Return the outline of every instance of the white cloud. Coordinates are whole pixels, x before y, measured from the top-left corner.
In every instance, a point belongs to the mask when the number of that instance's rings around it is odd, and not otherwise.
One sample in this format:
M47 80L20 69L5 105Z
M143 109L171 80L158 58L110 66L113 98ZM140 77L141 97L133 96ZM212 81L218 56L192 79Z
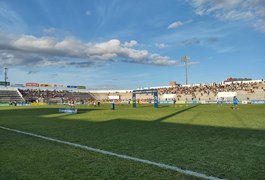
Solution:
M150 55L150 59L149 63L151 64L164 65L175 65L176 63L176 61L170 59L170 57L165 56L161 56L158 54L152 54Z
M28 35L25 35L21 36L17 39L12 42L15 48L16 47L23 49L45 49L52 48L56 42L55 41L55 40L49 37L36 38L36 37Z
M239 12L235 10L230 10L232 11L228 11L227 13L216 13L215 17L216 17L222 20L244 20L249 19L254 17L254 15L251 11L243 12Z
M85 13L86 16L91 16L91 11L89 10L88 9Z
M178 27L183 26L185 24L186 24L190 23L194 20L190 19L183 22L181 21L176 21L170 24L170 26L169 24L167 28L170 29L174 29Z
M124 45L126 47L133 47L138 45L138 42L134 40L129 41L131 42L125 42Z
M146 50L133 49L132 47L138 44L135 40L129 42L125 42L124 45L117 39L113 39L105 42L97 43L84 43L77 39L68 37L60 41L52 37L37 37L30 35L16 35L0 33L0 55L2 58L1 64L18 65L27 65L29 64L34 66L34 61L37 66L50 66L85 65L89 66L96 62L109 61L121 61L133 63L163 65L168 65L176 63L176 62L168 57L164 57L157 54L150 53Z
M161 49L164 48L168 47L169 46L163 43L156 43L155 46Z
M184 23L180 21L178 21L171 23L168 27L168 29L174 29L183 25Z
M194 7L195 5L196 10L195 12L199 15L205 15L205 14L220 10L226 9L232 9L237 6L237 5L241 3L242 0L221 0L223 1L217 0L192 0Z
M43 67L54 66L58 66L62 67L63 66L67 66L69 62L61 60L57 58L51 58L33 54L27 54L19 52L11 52L7 51L7 52L0 51L0 60L1 58L0 65L3 66L18 66L37 67Z
M225 0L219 1L221 0L192 0L192 4L195 9L195 13L198 15L202 16L206 15L210 15L214 17L223 21L243 21L252 26L256 29L260 31L265 33L265 32L264 28L260 22L264 22L265 20L265 5L264 0Z
M145 62L145 61L151 54L146 50L138 50L127 48L122 48L119 50L119 54L122 58L123 57L137 61L141 60L141 61Z

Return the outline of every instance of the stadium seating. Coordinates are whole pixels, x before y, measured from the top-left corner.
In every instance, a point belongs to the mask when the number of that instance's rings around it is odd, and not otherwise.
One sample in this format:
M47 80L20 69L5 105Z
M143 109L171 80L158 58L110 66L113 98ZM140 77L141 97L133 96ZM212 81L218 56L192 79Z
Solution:
M65 103L69 101L82 102L92 100L94 100L94 98L92 94L86 91L86 92L71 91L63 90L51 90L31 89L19 89L19 90L27 102L36 102L55 103Z
M25 101L18 91L17 90L7 89L0 89L0 103L10 103L23 102Z
M231 91L233 92L237 92L237 96L241 101L246 100L265 100L265 82L260 80L261 81L241 82L226 83L224 82L220 83L204 84L200 84L185 86L165 87L161 87L149 88L152 89L158 89L159 93L159 100L161 100L162 95L167 94L176 94L176 101L182 101L180 102L187 101L216 101L216 96L218 92L227 92ZM108 97L117 95L120 97L119 101L127 101L131 100L132 96L131 91L102 91L90 91L98 100L109 102L107 101L112 101ZM152 95L141 94L137 95L137 99L141 102L147 102L153 99Z
M150 89L157 89L159 93L158 99L161 101L165 101L165 99L162 99L164 95L168 94L170 97L170 94L174 94L175 100L181 102L190 101L207 102L216 101L216 99L218 92L236 92L237 96L240 101L255 100L265 100L265 83L262 79L257 81L243 82L225 82L208 84L180 85L175 86L147 88ZM99 90L89 91L85 90L81 91L48 89L19 89L19 91L16 89L7 90L2 88L0 92L0 102L22 101L31 102L42 102L51 104L66 103L70 101L73 101L77 103L83 103L96 100L106 102L110 102L115 101L110 97L116 97L115 102L124 103L130 103L132 96L132 90ZM153 94L138 94L137 97L137 102L142 103L147 103L153 99ZM166 99L166 101L171 101L174 99Z

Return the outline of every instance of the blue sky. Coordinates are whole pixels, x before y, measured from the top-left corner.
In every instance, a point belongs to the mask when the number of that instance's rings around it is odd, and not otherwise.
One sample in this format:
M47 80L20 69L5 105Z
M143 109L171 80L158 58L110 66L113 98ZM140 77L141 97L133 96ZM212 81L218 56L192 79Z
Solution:
M191 56L188 68L188 77L189 83L196 83L219 82L231 77L261 79L265 77L265 0L155 0L36 0L0 0L0 62L1 72L0 79L4 79L3 68L8 66L8 74L10 83L20 83L33 82L53 84L76 85L84 85L92 89L134 89L140 87L144 87L168 85L171 80L181 84L185 84L185 73L183 64L180 60L183 55Z

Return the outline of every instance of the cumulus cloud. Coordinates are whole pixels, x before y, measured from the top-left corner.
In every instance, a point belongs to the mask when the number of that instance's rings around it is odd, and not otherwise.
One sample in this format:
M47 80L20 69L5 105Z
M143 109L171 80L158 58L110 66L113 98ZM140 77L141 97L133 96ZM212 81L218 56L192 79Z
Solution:
M124 44L125 47L133 47L138 45L138 42L134 40L132 40L129 42L126 41Z
M131 48L139 43L134 40L122 44L119 40L115 39L99 43L93 43L89 42L85 43L77 39L68 37L64 38L62 41L49 36L41 37L37 37L30 35L16 35L0 33L0 56L1 60L0 64L12 65L37 66L67 66L71 65L79 67L85 67L92 66L94 63L106 61L120 61L143 64L166 65L174 64L177 62L166 57L151 53L146 50L142 50Z
M0 51L0 60L1 58L0 65L3 66L18 66L37 67L41 67L58 66L63 67L61 66L66 66L68 62L66 61L64 61L54 57L42 56L34 54L12 51Z
M192 4L195 9L195 13L200 16L209 15L214 16L214 17L223 21L246 21L256 29L260 31L265 33L264 25L263 27L261 22L265 22L265 5L264 0L221 0L223 1L217 0L192 0Z
M165 56L161 56L158 54L151 54L149 58L150 59L149 64L165 65L174 65L175 63L175 61L171 60L170 57Z

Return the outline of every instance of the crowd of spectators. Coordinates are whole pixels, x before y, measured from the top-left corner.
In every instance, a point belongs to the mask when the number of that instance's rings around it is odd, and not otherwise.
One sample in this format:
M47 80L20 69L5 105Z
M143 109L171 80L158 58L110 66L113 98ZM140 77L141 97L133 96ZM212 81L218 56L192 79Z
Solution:
M246 83L242 82L230 83L219 83L221 84L214 83L209 85L205 85L203 84L186 87L187 86L178 86L167 88L158 88L159 94L159 95L168 94L177 94L179 98L182 95L190 95L194 98L199 95L200 96L209 96L211 92L214 96L216 96L218 92L240 91L245 91L249 93L254 93L256 89L261 89L265 92L265 81L261 80L263 81L258 82L254 82Z
M93 98L90 93L86 92L75 92L64 90L50 90L32 89L19 89L20 92L25 100L29 102L44 102L59 101L62 103L73 101L77 102L86 101L93 99Z
M156 88L158 91L160 96L164 94L176 94L176 96L178 101L181 97L190 96L194 99L202 97L215 97L218 92L242 91L249 93L255 93L255 91L259 89L261 91L265 93L265 81L264 80L257 82L234 82L224 83L200 84L185 86L178 86L163 88ZM78 92L63 90L52 90L30 89L19 89L19 90L26 101L31 102L48 102L53 100L58 99L63 103L71 101L78 102L86 101L87 102L92 102L95 100L94 95L88 92ZM121 97L115 101L124 102L131 102L131 91L129 91L124 94L128 95L122 95L123 93L116 92L114 93L105 93L104 97L98 98L103 102L113 102L107 97L113 95ZM148 102L154 98L147 97L139 98L142 102L146 101Z

